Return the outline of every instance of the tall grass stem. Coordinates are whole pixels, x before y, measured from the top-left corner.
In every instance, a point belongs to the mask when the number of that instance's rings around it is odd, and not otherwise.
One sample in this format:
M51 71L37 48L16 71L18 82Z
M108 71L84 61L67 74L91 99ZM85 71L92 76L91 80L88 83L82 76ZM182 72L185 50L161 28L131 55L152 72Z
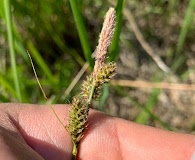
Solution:
M13 75L14 83L16 91L17 98L19 102L22 102L21 91L19 83L17 70L16 65L16 60L14 48L13 38L12 23L11 16L10 5L9 0L4 0L4 6L6 25L7 31L8 41L10 52L9 51L10 55L10 58L12 71Z
M110 48L109 61L115 61L118 56L119 50L119 40L121 31L123 16L123 12L124 4L125 0L118 0L118 2L116 8L116 25L115 30L112 41Z
M75 21L78 32L82 47L84 54L84 55L86 59L89 63L91 68L93 67L94 63L93 58L92 60L91 54L92 54L89 42L87 35L86 27L85 26L80 12L79 9L77 2L77 0L70 0L70 4L73 14L74 19Z
M176 58L181 55L183 49L183 45L184 45L187 33L189 30L191 24L192 24L194 16L193 17L193 13L195 9L195 0L190 0L185 16L184 20L180 33L178 40L176 51Z

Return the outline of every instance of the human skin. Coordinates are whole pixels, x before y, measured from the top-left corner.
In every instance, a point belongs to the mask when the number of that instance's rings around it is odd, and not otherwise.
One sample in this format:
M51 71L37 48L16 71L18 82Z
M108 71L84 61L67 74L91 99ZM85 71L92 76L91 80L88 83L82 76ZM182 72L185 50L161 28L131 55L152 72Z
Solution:
M88 125L85 132L79 147L78 155L77 159L84 160L116 160L143 160L162 160L192 160L195 149L195 136L192 135L176 133L138 124L118 118L110 116L94 110L90 110ZM51 160L71 160L72 145L70 136L63 126L61 125L49 106L36 105L30 104L4 103L0 105L0 159L13 160L44 160L42 159ZM69 105L53 105L57 114L67 127L68 124L68 115Z

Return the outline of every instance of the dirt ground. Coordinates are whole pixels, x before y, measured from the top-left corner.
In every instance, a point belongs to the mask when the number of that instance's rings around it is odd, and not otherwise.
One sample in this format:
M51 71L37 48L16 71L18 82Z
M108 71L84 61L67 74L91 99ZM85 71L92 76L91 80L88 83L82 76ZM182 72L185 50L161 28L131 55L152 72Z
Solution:
M139 86L139 80L149 82L158 82L162 83L166 82L170 83L189 84L194 84L195 80L194 65L195 67L195 55L194 57L195 47L194 43L195 39L191 37L194 33L194 29L190 30L192 34L187 35L183 53L186 59L185 63L180 66L177 71L169 74L166 73L161 70L153 59L144 48L132 27L132 23L136 23L137 27L144 38L147 44L157 56L161 57L162 61L166 63L168 67L172 67L172 61L168 54L174 54L176 45L178 40L179 32L181 26L183 22L183 19L187 5L186 0L177 6L177 13L173 13L170 15L166 15L166 9L159 14L157 13L146 13L146 10L140 10L144 7L151 7L150 4L144 3L140 6L135 6L136 4L132 2L130 8L127 4L125 8L132 11L132 14L135 20L134 22L128 19L127 14L124 15L124 23L122 28L119 58L117 62L117 74L114 79L118 80L122 79L134 81L138 81L137 87L119 87L124 93L125 91L126 96L119 94L114 85L110 87L110 94L104 111L112 115L135 121L140 115L144 111L144 107L147 107L147 102L151 99L151 95L157 93L157 98L153 105L150 106L149 110L152 114L145 123L149 125L161 128L165 128L153 116L157 116L162 122L167 124L172 130L180 132L191 133L195 134L195 90L190 90L185 88L181 90L176 89L172 89L167 86L168 89L163 89L145 88ZM140 105L135 105L134 99ZM184 73L188 73L186 77Z

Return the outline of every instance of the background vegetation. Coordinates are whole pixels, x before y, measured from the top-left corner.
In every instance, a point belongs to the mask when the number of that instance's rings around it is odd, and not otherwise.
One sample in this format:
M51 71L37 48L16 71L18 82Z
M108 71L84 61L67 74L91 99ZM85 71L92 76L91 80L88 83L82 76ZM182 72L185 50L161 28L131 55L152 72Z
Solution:
M117 9L117 27L112 45L110 49L110 53L109 60L116 60L118 68L115 80L111 84L104 87L103 94L100 101L93 105L94 108L104 111L112 115L157 127L191 133L195 130L195 86L193 85L195 81L195 58L194 54L195 50L195 0L186 1L168 0L134 0L128 1L118 0L111 0L107 1L99 0L84 0L80 1L74 0L42 0L40 1L10 0L10 8L7 0L2 0L0 3L0 102L9 102L37 103L42 104L46 103L35 78L27 53L27 51L31 54L38 76L47 95L52 103L69 103L71 97L78 92L81 81L93 66L93 60L90 55L96 47L99 33L100 33L104 16L109 7L112 6ZM78 81L73 88L67 91L67 89L75 77ZM85 73L79 79L78 72L86 69ZM120 84L120 80L125 80Z

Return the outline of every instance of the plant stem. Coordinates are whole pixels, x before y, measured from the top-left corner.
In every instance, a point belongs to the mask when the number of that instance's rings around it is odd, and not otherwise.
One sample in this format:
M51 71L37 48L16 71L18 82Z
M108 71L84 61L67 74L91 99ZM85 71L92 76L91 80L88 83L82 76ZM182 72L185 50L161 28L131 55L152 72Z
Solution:
M17 72L16 65L16 61L14 48L13 39L12 25L11 21L10 6L9 0L4 0L5 16L7 32L8 37L8 41L10 52L10 58L12 70L13 74L14 82L15 87L18 101L20 102L22 101L20 88L19 83Z
M123 16L123 12L124 4L125 0L118 0L117 6L116 9L116 24L115 31L114 33L112 42L109 50L110 52L109 61L113 61L116 60L117 56L118 58L119 48L119 41L120 35L122 24Z
M91 68L93 67L94 63L92 58L91 55L92 54L88 38L87 37L87 33L86 28L83 21L81 14L79 11L78 5L77 4L77 0L70 0L70 4L73 14L76 25L78 32L81 43L86 60L89 62Z
M185 16L181 31L178 39L176 51L176 57L177 55L176 59L177 58L181 55L183 55L180 53L182 53L184 42L185 44L185 39L187 35L187 33L189 30L191 24L192 24L194 16L193 17L193 13L195 9L195 0L190 0Z
M87 103L90 104L92 100L95 88L95 87L92 83L92 86L89 98Z
M73 159L76 158L77 152L77 148L75 144L73 142L73 147L72 151Z

